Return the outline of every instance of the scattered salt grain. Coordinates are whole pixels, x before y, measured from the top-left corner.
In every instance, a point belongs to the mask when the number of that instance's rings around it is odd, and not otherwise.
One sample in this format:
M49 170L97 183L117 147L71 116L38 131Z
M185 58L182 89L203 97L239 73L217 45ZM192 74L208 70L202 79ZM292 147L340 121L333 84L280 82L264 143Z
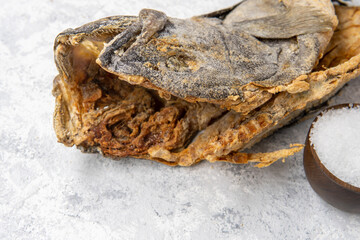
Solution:
M355 107L351 108L345 108L328 110L321 116L318 119L314 124L310 134L310 140L313 145L316 152L323 165L335 176L345 182L357 187L360 187L360 107Z

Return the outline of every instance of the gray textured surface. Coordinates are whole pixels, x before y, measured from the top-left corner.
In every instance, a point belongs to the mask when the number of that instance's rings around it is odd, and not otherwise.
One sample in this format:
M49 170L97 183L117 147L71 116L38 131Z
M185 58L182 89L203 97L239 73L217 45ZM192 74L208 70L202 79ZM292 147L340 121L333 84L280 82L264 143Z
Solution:
M0 239L220 239L358 239L360 235L360 215L351 215L335 209L324 202L314 193L306 180L302 164L302 153L264 169L257 169L247 166L220 163L212 164L205 162L189 168L174 168L143 160L126 159L116 162L97 155L82 154L78 150L58 144L52 128L52 115L55 99L51 96L52 80L56 73L52 52L52 45L56 34L68 27L76 27L86 22L110 15L135 14L143 7L159 9L174 17L189 17L230 5L237 1L204 1L176 0L171 3L159 0L149 2L144 0L132 1L110 0L105 4L100 1L38 1L1 1L0 18L0 175ZM312 119L310 119L281 130L256 146L254 150L275 150L297 142L303 143ZM351 82L331 103L360 102L360 79Z

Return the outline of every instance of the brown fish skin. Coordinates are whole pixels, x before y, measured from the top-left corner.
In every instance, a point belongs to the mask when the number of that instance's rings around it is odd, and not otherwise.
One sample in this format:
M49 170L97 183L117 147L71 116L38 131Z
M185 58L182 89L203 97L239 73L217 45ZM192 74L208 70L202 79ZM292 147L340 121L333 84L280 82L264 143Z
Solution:
M359 36L358 32L360 8L335 7L340 23L318 66L310 73L301 75L285 84L271 87L266 87L255 84L248 84L245 99L256 99L240 103L248 107L247 111L240 107L239 111L227 110L223 101L214 102L208 101L199 102L195 99L179 98L151 83L147 78L137 75L120 75L107 72L96 63L105 43L109 43L116 36L138 21L138 17L115 17L103 19L74 30L68 30L60 34L55 41L55 60L60 74L54 79L54 88L53 93L56 98L56 106L54 116L54 127L59 141L68 146L75 145L86 152L99 152L116 159L126 156L155 160L170 165L189 166L205 159L211 161L225 161L233 163L259 162L259 167L267 166L279 158L283 158L301 150L302 146L296 145L291 148L269 153L250 154L238 152L251 146L277 129L294 120L300 114L325 101L330 97L348 81L360 75ZM167 42L162 42L162 47L173 46Z

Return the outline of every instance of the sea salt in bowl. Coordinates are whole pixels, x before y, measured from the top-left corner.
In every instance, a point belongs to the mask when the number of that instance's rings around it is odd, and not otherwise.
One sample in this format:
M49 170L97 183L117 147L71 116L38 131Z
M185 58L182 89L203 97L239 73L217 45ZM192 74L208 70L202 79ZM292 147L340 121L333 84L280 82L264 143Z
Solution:
M316 117L311 126L306 140L304 152L304 166L306 175L309 182L316 193L326 201L335 207L348 212L360 213L360 104L342 104L328 108Z

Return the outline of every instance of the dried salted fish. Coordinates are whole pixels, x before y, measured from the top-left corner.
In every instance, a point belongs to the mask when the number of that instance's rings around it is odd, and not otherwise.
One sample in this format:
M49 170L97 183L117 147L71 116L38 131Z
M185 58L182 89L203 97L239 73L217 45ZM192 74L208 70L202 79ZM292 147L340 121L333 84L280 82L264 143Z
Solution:
M58 35L55 41L55 61L60 74L55 78L53 92L56 99L54 118L54 127L59 141L68 146L75 145L86 152L98 152L113 158L129 156L154 160L170 165L188 166L203 160L238 163L259 162L258 167L266 166L277 160L293 154L302 149L302 145L295 145L290 148L270 153L251 154L238 152L251 146L277 129L287 124L305 111L325 101L351 79L359 75L360 52L359 41L360 9L353 7L334 7L329 0L314 1L310 0L295 1L289 0L248 0L226 9L185 20L170 18L161 12L147 9L141 11L139 17L123 16L104 18L75 29L66 30Z

